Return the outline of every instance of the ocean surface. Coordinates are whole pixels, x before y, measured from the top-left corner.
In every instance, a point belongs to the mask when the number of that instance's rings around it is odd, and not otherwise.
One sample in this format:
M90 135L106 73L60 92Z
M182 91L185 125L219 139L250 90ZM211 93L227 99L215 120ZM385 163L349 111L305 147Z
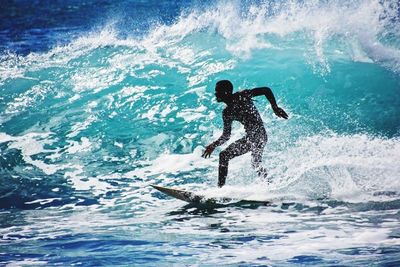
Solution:
M400 4L395 0L182 1L42 0L4 0L0 8L0 266L400 266ZM236 90L265 86L272 88L280 106L290 115L288 120L277 118L264 97L254 98L267 129L268 142L264 152L263 164L268 170L271 183L259 178L252 169L250 155L244 155L231 161L226 187L217 188L218 154L226 145L217 149L208 160L201 157L204 148L222 134L222 112L224 104L215 102L214 84L221 79L230 79ZM212 207L194 206L166 196L151 188L150 184L186 189L212 197L273 201L269 206L233 203ZM234 122L231 143L244 135L244 127Z

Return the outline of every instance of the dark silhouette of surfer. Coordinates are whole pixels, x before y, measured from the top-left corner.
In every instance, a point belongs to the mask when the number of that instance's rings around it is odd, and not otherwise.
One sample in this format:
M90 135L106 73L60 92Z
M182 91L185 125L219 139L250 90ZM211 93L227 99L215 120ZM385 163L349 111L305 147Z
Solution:
M219 154L219 169L218 186L222 187L225 183L228 172L228 162L235 157L251 152L252 160L252 167L256 170L257 174L263 177L267 177L267 171L261 166L263 149L267 141L267 135L260 115L253 102L252 98L258 96L264 95L269 101L275 114L279 117L286 119L288 118L287 113L277 105L276 101L271 89L267 87L248 89L233 93L233 86L231 82L227 80L221 80L216 83L215 94L217 102L224 102L226 106L222 113L223 117L223 133L216 141L207 146L202 156L205 158L210 157L215 148L225 143L230 138L232 126L232 122L236 120L243 124L246 132L245 136L231 144Z

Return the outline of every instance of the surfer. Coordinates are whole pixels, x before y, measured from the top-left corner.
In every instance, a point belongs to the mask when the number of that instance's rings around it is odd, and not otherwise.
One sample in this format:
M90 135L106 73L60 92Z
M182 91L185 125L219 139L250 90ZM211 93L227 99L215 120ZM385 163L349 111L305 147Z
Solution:
M275 114L279 117L286 119L288 118L287 113L277 105L276 101L271 89L267 87L263 87L245 90L233 93L233 84L228 80L221 80L216 83L215 90L215 94L217 102L224 102L226 106L222 113L223 121L223 133L216 141L207 146L202 156L205 158L210 157L215 148L223 144L230 139L232 124L234 120L238 121L243 124L246 132L245 136L231 144L219 154L219 161L218 186L222 187L225 183L228 172L228 162L235 157L251 152L252 160L252 166L260 177L267 177L267 170L261 166L263 149L267 141L267 135L261 117L252 100L253 97L264 95L269 101Z

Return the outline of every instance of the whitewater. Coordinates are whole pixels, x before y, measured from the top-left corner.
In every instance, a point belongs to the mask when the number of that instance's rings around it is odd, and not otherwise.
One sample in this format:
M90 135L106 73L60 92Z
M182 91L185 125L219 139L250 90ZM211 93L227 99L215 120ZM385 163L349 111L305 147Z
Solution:
M52 4L32 13L14 12L22 7L9 2L0 15L0 92L0 266L217 266L400 266L400 7L397 1L361 0L343 1L272 1L219 1L215 2L121 1L69 1ZM269 137L263 156L263 165L268 171L271 184L258 177L252 168L250 155L244 155L231 160L226 186L218 189L218 154L226 145L217 149L208 160L201 157L205 147L222 135L222 104L216 102L214 94L215 82L225 79L232 81L235 91L264 86L271 87L279 104L289 115L288 121L275 117L267 99L259 97L255 99ZM271 206L235 205L201 208L170 198L151 188L150 184L186 189L211 197L270 200ZM245 134L243 126L234 123L230 144ZM32 21L47 18L51 23L26 25L27 17ZM69 10L62 17L57 13L61 9Z

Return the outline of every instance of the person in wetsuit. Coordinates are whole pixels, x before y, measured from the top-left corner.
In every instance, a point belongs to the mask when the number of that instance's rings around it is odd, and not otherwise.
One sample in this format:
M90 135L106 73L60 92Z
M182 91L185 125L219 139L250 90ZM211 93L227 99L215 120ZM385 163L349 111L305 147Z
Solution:
M263 149L267 141L267 135L260 115L253 102L252 98L258 96L264 95L269 101L275 114L279 117L287 119L288 115L282 108L278 107L274 96L270 88L264 87L249 89L233 93L233 86L231 82L227 80L221 80L216 83L215 94L217 102L224 102L226 106L222 113L223 117L223 133L216 141L207 146L202 156L205 158L210 157L215 148L225 143L230 138L233 121L238 121L243 124L246 132L245 136L231 144L219 154L219 169L218 186L222 187L225 183L228 172L228 162L235 157L251 152L252 160L252 166L260 176L266 177L268 172L261 166Z

